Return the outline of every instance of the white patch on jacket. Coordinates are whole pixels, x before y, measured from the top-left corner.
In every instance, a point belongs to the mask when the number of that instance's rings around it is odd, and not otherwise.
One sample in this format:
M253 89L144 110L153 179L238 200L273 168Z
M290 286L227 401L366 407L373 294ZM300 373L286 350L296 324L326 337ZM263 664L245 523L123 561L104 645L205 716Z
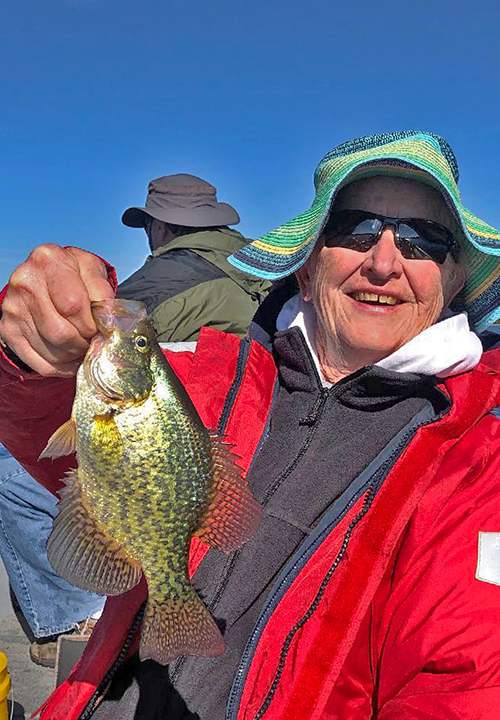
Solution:
M500 585L500 532L484 532L480 531L478 538L478 557L476 575L476 579L491 584Z

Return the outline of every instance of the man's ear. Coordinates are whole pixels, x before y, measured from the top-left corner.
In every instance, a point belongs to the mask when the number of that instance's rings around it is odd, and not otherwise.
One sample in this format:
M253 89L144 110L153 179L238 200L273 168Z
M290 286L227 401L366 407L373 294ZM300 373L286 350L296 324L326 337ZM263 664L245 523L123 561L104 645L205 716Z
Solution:
M444 307L445 309L449 307L452 302L463 288L466 281L466 270L464 266L455 262L450 258L452 265L448 268L443 281Z

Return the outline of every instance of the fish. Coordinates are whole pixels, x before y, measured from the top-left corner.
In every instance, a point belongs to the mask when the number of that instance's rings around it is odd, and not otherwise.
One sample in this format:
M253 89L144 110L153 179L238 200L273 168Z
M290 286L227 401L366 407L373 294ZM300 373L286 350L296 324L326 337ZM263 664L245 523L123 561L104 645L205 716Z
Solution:
M214 657L224 653L225 645L220 630L191 583L188 574L189 549L193 536L227 554L239 548L255 534L263 512L251 492L228 442L204 426L190 398L162 352L142 302L116 299L92 303L92 314L98 330L77 372L76 391L70 419L52 434L40 458L55 458L76 452L77 468L67 473L60 495L59 510L47 543L48 558L59 575L78 587L104 595L119 595L133 588L144 574L148 588L148 598L141 629L140 659L152 659L164 665L183 655Z

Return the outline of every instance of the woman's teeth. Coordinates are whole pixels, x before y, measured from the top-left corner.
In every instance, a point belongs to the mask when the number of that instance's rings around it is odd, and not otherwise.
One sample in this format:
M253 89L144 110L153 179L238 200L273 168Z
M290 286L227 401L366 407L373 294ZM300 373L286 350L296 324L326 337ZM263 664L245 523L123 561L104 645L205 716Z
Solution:
M389 295L380 295L372 293L362 292L356 292L351 294L354 299L361 302L368 302L381 304L394 305L399 304L401 301L394 297Z

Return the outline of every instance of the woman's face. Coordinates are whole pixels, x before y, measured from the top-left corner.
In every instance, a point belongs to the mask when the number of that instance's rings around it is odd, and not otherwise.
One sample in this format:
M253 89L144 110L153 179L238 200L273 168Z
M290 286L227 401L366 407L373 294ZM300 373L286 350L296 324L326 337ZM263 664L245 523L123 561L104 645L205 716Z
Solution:
M463 285L465 273L449 254L444 264L440 265L431 260L405 259L395 244L394 230L386 227L377 243L366 253L339 247L325 247L321 239L304 267L297 273L303 298L314 302L318 318L318 335L342 357L360 355L359 366L376 362L390 354L437 321L443 311ZM379 177L358 181L341 190L334 204L334 210L352 209L363 210L390 217L418 218L432 220L455 230L452 218L440 195L436 190L412 180Z

